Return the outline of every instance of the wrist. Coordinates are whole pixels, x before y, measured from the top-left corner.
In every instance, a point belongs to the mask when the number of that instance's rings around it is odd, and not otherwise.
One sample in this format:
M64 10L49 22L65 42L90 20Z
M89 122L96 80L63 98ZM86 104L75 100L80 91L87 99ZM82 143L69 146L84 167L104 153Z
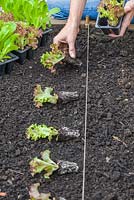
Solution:
M79 29L80 21L80 20L76 18L76 19L69 17L67 21L67 25L68 25L73 28L75 29Z

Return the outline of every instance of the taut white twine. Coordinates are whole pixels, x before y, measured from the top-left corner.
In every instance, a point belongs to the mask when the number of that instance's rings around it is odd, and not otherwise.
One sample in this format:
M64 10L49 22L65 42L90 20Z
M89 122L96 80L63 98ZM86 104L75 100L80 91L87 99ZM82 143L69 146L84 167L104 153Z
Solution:
M89 24L87 24L88 31L87 38L87 67L86 82L86 94L85 109L85 123L84 130L85 128L84 135L84 150L83 165L83 179L82 194L82 200L86 199L85 198L85 186L86 176L85 178L86 174L86 158L87 142L87 123L88 107L88 87L89 71L89 49L90 51L89 44L90 44L89 41Z

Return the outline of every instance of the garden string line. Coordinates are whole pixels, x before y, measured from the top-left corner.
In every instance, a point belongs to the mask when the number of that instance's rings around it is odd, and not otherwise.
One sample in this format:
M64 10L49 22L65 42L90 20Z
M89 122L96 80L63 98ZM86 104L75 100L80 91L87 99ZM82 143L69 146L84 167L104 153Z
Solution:
M86 92L85 107L85 118L84 133L84 150L83 165L83 179L82 194L82 200L86 199L85 198L85 182L86 176L85 178L86 172L86 158L87 142L87 123L88 107L88 87L89 71L89 54L90 50L89 45L90 45L89 38L89 23L86 24L88 32L87 35L87 64L86 79Z

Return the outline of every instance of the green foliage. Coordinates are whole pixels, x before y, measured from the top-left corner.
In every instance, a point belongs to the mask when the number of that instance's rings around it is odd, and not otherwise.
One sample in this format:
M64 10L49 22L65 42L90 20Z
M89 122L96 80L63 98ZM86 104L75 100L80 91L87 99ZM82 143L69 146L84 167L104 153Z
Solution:
M50 24L50 16L55 13L57 13L60 11L59 8L53 8L53 9L49 11L48 8L47 2L44 0L9 0L3 1L5 0L0 0L0 4L5 12L12 13L16 21L21 21L26 22L30 25L34 26L36 28L41 28L44 30L46 29L46 25L49 24Z
M56 44L52 44L51 47L52 51L51 52L47 52L42 55L41 58L41 62L45 68L47 68L51 70L51 72L52 72L56 71L54 69L55 64L59 63L61 61L65 58L65 54L60 50L59 49L57 45Z
M98 8L98 12L100 13L100 18L107 18L109 25L113 26L117 26L119 22L119 18L124 15L124 7L123 9L124 4L124 0L121 0L119 3L118 0L102 0Z
M3 10L8 13L12 13L16 21L25 21L25 16L23 15L24 11L24 5L27 0L0 0L0 4Z
M36 49L38 46L38 37L39 39L42 35L42 30L29 25L25 22L19 21L20 22L15 22L16 24L16 28L15 33L19 34L18 35L18 37L15 44L17 45L20 50L23 50L26 46L33 47L31 48ZM4 13L0 14L0 20L3 20L5 22L10 21L14 21L14 18L12 14L10 13Z
M42 107L44 103L47 103L56 104L58 100L58 95L53 92L53 88L50 87L46 87L45 90L42 90L41 85L37 84L34 90L34 100L33 100L35 104L36 107L38 108Z
M18 35L14 33L16 29L16 24L13 22L6 22L6 23L2 21L0 21L0 62L2 62L6 59L11 58L8 55L11 51L16 50L19 48L15 45L15 42L18 37Z
M39 183L35 183L37 184L33 184L30 188L29 194L30 196L30 200L50 200L51 198L51 197L50 193L46 194L47 193L39 193L38 188L40 185Z
M50 152L49 150L45 150L44 153L43 151L41 155L42 159L42 160L36 157L30 162L30 165L31 173L33 176L38 173L42 173L40 172L45 171L44 177L47 179L51 178L50 177L50 175L52 175L54 171L58 170L59 167L55 162L50 159Z
M47 125L41 124L43 125L32 124L27 130L26 132L27 138L32 140L36 141L42 138L43 139L48 138L49 141L51 141L54 136L58 136L59 132L58 134L58 130L54 129L56 128L50 127L45 126Z
M48 6L45 0L29 0L31 1L27 1L25 2L24 11L24 15L26 19L27 22L31 25L32 25L37 28L42 28L44 31L46 28L46 24L50 24L50 16L55 13L58 13L60 10L58 8L54 8L54 9L49 11L48 8Z
M32 26L29 26L27 23L23 22L16 22L17 25L16 32L19 36L17 40L16 41L17 46L18 44L19 49L23 50L26 46L33 47L31 48L36 49L38 46L38 38L42 36L42 31Z

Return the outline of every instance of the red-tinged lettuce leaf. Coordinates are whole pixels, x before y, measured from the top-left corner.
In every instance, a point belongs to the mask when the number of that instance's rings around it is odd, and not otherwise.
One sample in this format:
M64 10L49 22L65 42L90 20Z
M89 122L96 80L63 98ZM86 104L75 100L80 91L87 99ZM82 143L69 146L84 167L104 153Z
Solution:
M50 200L51 194L50 193L44 194L46 193L39 193L38 188L40 185L39 183L35 183L37 184L33 184L30 188L29 194L30 198L29 200Z
M30 169L31 173L33 176L38 173L42 173L40 172L45 171L44 177L47 179L51 178L50 177L50 175L52 175L54 171L58 170L59 166L53 161L50 158L50 152L51 151L47 150L43 152L42 155L42 160L37 158L37 157L33 159L30 163Z
M124 0L121 0L120 2L117 0L102 0L99 5L98 7L98 11L100 14L100 18L107 18L109 25L113 26L117 26L117 25L119 22L120 16L121 18L124 14Z
M43 54L41 58L41 62L45 68L47 68L51 70L51 72L55 71L54 68L55 65L60 62L65 58L65 54L60 50L59 51L58 45L54 44L51 45L52 50L51 52L47 52Z
M33 100L35 104L36 107L38 108L42 107L44 103L47 103L56 104L58 100L58 95L54 93L53 92L53 88L49 87L46 87L45 90L42 90L41 85L37 84L34 90L34 100Z

